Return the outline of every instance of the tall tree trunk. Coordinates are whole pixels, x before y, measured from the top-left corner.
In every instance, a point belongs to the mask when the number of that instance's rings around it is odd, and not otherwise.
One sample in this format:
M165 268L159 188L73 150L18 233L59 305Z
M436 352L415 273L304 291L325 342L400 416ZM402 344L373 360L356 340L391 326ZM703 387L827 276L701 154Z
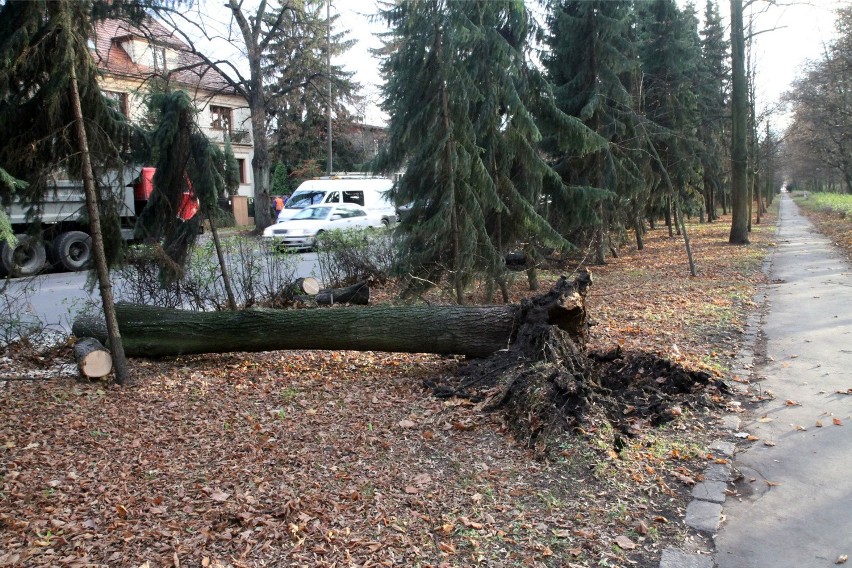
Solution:
M607 243L609 228L607 212L605 204L601 203L599 206L600 221L597 232L595 262L598 265L606 265L606 257Z
M124 384L129 378L129 371L117 319L103 241L98 202L80 99L75 64L70 67L71 100L76 133L83 166L82 173L92 246L105 320L108 345L112 356L116 384Z
M457 303L461 305L465 304L461 268L461 239L458 215L458 206L456 202L454 189L455 185L455 173L451 171L448 176L450 199L452 234L453 271L452 275ZM441 90L442 104L442 123L448 138L445 144L445 154L446 166L452 168L454 158L452 148L452 141L450 129L449 104L447 86L443 85Z
M226 265L217 228L209 207L207 209L207 217L209 221L215 249L219 263L228 302L228 306L230 310L236 310L237 308L235 297L231 285L230 275Z
M732 138L731 153L732 175L731 200L732 219L729 240L730 244L748 244L749 210L749 189L747 183L748 152L747 143L748 94L747 89L745 67L743 18L743 0L731 0L731 41L732 63Z
M644 227L641 216L634 215L634 226L637 248L637 250L644 250Z
M669 239L674 237L673 227L672 208L672 193L670 190L670 195L666 198L665 203L665 222L668 229ZM660 166L664 168L661 161Z

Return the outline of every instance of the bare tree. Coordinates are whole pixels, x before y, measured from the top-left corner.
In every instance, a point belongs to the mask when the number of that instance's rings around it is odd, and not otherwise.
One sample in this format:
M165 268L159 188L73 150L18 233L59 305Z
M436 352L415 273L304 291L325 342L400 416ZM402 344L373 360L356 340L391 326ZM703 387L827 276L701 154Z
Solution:
M227 0L225 5L230 21L220 29L215 29L209 24L213 19L202 13L202 3L190 11L161 6L154 8L157 15L169 24L204 65L217 71L237 93L247 100L251 118L251 127L254 144L253 173L255 188L255 224L259 229L273 223L270 206L270 174L271 162L267 133L269 104L273 96L282 96L299 89L304 89L319 81L329 79L326 67L306 68L300 62L287 66L277 66L271 70L266 67L268 53L273 44L283 37L292 39L292 52L298 53L301 44L319 35L325 36L327 23L321 16L319 0L283 0L279 3L262 0L252 9L245 6L243 0ZM246 67L231 58L214 56L202 51L199 45L200 40L208 42L225 42L238 48L245 61ZM269 78L270 71L276 75ZM275 88L269 88L274 81Z

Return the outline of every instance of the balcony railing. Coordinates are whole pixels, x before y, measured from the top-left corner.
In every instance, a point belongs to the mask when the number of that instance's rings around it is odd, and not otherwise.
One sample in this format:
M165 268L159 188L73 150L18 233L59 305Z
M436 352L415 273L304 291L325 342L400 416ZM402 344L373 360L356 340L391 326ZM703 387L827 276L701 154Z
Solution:
M247 130L231 130L228 135L232 144L244 144L248 145L252 144L252 139L251 132ZM217 142L224 142L224 138L226 131L222 129L208 127L202 129L205 135L211 140Z

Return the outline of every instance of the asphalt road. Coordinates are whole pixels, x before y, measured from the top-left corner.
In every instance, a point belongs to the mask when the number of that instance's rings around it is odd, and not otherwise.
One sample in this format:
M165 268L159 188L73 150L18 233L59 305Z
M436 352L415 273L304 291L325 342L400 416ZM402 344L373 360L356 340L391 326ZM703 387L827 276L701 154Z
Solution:
M768 362L754 373L766 379L759 384L775 397L743 418L741 429L760 438L735 457L734 467L743 475L736 485L738 496L729 496L724 505L724 522L715 540L717 568L813 568L834 566L845 554L852 558L852 394L837 394L852 389L852 268L825 237L819 235L787 194L782 194L776 247L762 328Z
M30 322L40 322L50 329L61 333L69 331L75 315L88 305L101 306L101 300L97 285L91 293L86 287L88 272L52 273L29 278L11 279L4 295L4 301L0 303L0 322L5 319L16 318ZM296 277L318 276L317 257L315 253L302 253L299 257L295 267ZM113 282L114 289L118 289L117 282Z

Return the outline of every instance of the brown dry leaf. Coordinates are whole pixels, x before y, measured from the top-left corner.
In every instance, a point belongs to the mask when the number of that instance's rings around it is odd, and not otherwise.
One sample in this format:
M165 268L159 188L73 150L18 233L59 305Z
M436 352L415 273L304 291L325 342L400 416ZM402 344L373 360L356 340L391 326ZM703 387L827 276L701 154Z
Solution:
M399 421L398 425L402 428L407 429L408 429L412 428L416 426L416 423L410 420L406 419Z
M815 427L816 427L820 428L824 426L823 425L821 421L819 420L818 419L815 423Z
M408 494L417 494L419 491L419 489L413 486L409 486L404 487L404 492Z
M578 547L577 548L573 548L568 550L569 554L573 556L577 556L581 555L583 551L582 548Z
M211 499L217 502L223 502L229 499L230 494L217 489L210 494Z
M552 532L554 536L561 538L569 538L571 537L573 533L568 529L553 529Z
M842 554L835 560L835 564L841 564L846 563L848 559L848 555L844 554Z
M779 486L783 484L779 482L775 482L767 480L765 482L767 486L771 487L775 486Z
M759 439L759 437L749 434L746 439L748 441L758 441Z
M774 419L764 415L758 419L758 422L765 423L767 423L773 421Z
M639 520L634 524L634 529L636 533L643 536L648 535L649 529L643 520Z
M776 442L767 440L768 441L764 441L764 445L769 447L773 447L776 446Z
M418 485L425 485L430 484L432 480L431 476L427 473L420 473L414 477L414 483Z
M117 504L115 508L119 518L123 519L127 519L128 517L128 510L122 505L121 504Z
M474 529L479 530L483 528L483 524L469 520L466 516L462 516L458 519L465 527Z
M627 536L621 535L614 540L615 544L619 546L622 550L631 550L635 549L637 545L630 539Z
M795 430L800 431L805 431L807 430L804 426L800 425L795 425Z
M788 399L785 401L785 405L788 406L801 406L801 403L798 402L791 399Z
M449 554L455 553L455 549L453 545L448 543L441 542L440 544L439 542L439 549L443 552Z
M684 484L688 486L694 486L697 482L692 478L677 472L674 473L676 478Z

